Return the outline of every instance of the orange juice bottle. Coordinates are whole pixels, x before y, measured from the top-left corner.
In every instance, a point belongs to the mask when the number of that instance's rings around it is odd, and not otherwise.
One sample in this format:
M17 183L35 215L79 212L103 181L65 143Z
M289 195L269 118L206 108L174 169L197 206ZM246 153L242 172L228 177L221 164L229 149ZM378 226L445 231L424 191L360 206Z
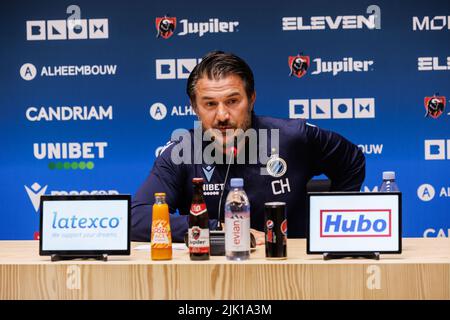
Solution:
M155 202L153 206L152 220L151 237L151 260L172 260L172 241L170 225L168 204L165 201L166 193L155 193Z

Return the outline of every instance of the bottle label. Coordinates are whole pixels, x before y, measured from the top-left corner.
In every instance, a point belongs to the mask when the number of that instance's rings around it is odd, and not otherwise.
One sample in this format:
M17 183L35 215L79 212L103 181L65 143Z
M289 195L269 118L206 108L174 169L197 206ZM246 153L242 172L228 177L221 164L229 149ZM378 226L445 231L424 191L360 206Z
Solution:
M189 229L188 233L189 237L189 252L192 253L209 253L210 249L209 229L203 229L197 226L194 226L190 228Z
M207 212L207 208L205 203L201 203L199 204L193 204L191 205L190 214L195 215L193 216L198 216L206 212Z
M250 217L248 213L244 212L241 214L239 213L227 214L225 220L225 232L226 240L225 238L226 251L250 251Z
M151 244L152 248L167 248L171 247L171 242L172 244L170 225L168 221L164 220L156 220L152 222L152 233Z

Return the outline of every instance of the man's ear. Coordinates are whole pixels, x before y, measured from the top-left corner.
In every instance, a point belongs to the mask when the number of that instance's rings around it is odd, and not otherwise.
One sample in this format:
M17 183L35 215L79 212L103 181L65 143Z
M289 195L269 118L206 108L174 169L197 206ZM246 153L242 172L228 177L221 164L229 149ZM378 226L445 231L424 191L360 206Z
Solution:
M249 102L250 107L250 111L253 111L255 102L256 100L256 91L254 91L250 99L250 104Z

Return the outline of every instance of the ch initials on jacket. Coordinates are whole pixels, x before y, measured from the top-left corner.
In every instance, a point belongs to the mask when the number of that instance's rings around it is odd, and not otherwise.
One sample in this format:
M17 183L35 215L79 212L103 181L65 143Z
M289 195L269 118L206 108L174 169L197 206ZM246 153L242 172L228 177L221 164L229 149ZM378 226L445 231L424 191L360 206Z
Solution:
M283 194L287 192L291 192L291 190L288 177L284 179L281 179L272 181L271 184L272 187L272 191L274 195L278 195Z

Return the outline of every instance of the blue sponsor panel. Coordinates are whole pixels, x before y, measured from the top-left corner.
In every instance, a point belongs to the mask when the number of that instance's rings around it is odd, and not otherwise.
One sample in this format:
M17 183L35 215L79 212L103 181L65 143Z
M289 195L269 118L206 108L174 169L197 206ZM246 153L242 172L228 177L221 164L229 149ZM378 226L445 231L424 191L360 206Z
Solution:
M31 239L37 236L39 196L43 194L105 194L134 193L149 172L156 157L167 145L173 131L179 128L192 128L197 117L186 94L186 78L206 52L217 49L234 52L246 60L254 71L257 95L255 110L257 114L296 119L302 118L315 125L338 132L359 146L367 158L367 172L362 191L376 192L382 180L382 171L394 170L403 196L403 235L410 237L448 237L450 226L450 128L450 42L450 4L446 1L348 1L344 3L321 0L310 2L277 1L260 3L256 11L254 4L233 0L222 3L173 1L169 2L127 1L78 1L76 5L54 1L19 1L2 2L1 34L5 44L0 51L0 130L4 138L0 155L0 206L0 239ZM369 215L360 220L340 221L340 227L367 228ZM370 220L372 231L382 227L381 223ZM330 216L330 229L339 221Z

